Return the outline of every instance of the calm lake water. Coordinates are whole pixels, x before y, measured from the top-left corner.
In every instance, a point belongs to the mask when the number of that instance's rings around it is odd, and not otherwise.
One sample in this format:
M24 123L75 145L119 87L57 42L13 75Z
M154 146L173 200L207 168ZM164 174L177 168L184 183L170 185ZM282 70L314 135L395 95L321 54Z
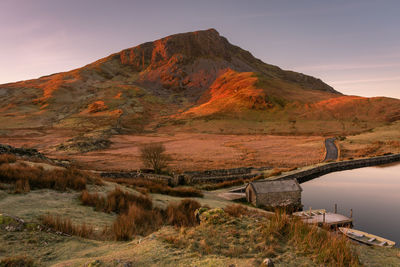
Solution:
M334 211L334 204L338 203L338 213L348 216L350 215L350 209L353 209L354 228L395 241L398 248L400 244L400 164L394 164L383 166L371 167L331 173L301 184L303 189L302 196L302 202L305 211L310 208L317 209L323 208L329 211Z

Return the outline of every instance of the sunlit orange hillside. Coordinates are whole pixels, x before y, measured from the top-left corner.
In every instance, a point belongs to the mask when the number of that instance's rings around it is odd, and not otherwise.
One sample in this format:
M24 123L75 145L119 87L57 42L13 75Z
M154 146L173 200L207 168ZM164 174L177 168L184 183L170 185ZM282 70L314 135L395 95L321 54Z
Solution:
M400 100L385 98L365 98L350 96L344 96L320 80L300 73L285 71L276 66L266 64L252 56L249 52L231 44L214 29L173 35L156 41L146 43L116 53L76 70L51 75L32 80L0 85L0 125L2 129L47 128L74 131L76 135L161 132L166 131L245 133L304 134L342 134L361 132L400 119Z

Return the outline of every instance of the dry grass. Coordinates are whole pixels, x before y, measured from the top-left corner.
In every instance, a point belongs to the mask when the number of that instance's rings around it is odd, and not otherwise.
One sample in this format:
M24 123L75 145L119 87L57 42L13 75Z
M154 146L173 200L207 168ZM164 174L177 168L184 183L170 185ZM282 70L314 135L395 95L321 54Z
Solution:
M10 257L7 257L0 260L0 266L3 267L31 267L35 266L33 259L30 258L26 256L14 256Z
M167 224L179 227L190 227L198 224L195 214L195 211L202 206L197 202L189 199L185 199L178 203L169 204L165 211L157 208L146 209L135 204L131 204L128 211L119 215L113 224L111 231L115 240L121 241L128 240L137 235L145 236L157 230L163 225Z
M85 189L88 182L96 183L97 179L90 174L89 173L70 168L65 170L59 169L48 170L38 167L32 167L22 164L15 165L3 164L0 167L0 182L7 183L16 184L16 190L24 192L29 188L34 189L48 188L63 191L67 189L81 190Z
M371 131L357 135L352 136L348 136L344 138L339 142L341 150L341 159L347 159L354 158L375 156L382 155L388 153L400 153L400 121L388 125L377 128Z
M196 201L189 199L185 199L180 202L181 203L175 204L169 204L166 210L167 220L168 224L180 227L183 226L193 226L198 224L198 222L195 215L195 211L201 207L200 203Z
M306 257L315 263L325 266L359 266L358 256L353 250L349 242L345 237L337 235L315 226L306 225L299 220L292 219L286 213L276 212L274 216L269 219L259 214L252 214L237 206L230 206L224 211L217 209L206 211L200 215L201 224L191 229L184 229L175 235L164 236L166 241L176 247L188 249L203 255L213 254L239 258L251 258L262 259L266 257L273 258L278 264L284 253L292 253L302 257Z
M86 238L94 236L93 235L93 227L85 224L80 225L76 225L72 223L72 221L68 218L63 217L59 216L53 216L48 214L40 217L40 220L42 223L44 225L55 230L66 234L78 236Z
M163 224L163 216L160 210L154 209L148 210L134 204L132 204L129 208L128 212L124 214L118 216L115 222L113 223L112 230L115 240L122 241L130 240L133 236L138 235L144 236L149 234L159 229Z
M400 152L400 141L390 140L388 141L374 141L370 143L366 144L353 144L341 149L341 158L345 159L354 158L360 158L367 157L380 156L384 155L388 153L396 153Z
M314 225L311 226L302 222L301 220L295 218L291 218L285 213L277 211L263 230L266 237L273 242L282 242L282 240L287 240L287 242L295 247L297 253L308 255L317 263L326 265L343 266L359 266L359 261L358 256L353 250L350 243L346 237L329 232L327 229L322 229Z
M17 180L14 187L14 193L18 193L16 194L22 193L26 193L30 192L30 188L29 181L26 179L19 179L21 180Z
M0 165L4 163L12 163L16 162L17 158L16 159L15 155L11 154L0 154Z
M265 256L260 254L266 249L263 236L260 231L263 224L268 223L265 217L259 217L257 222L248 216L244 216L240 218L236 218L231 216L220 209L215 209L200 213L201 224L192 228L183 228L177 233L172 235L164 236L166 241L176 247L183 249L187 249L192 252L200 254L200 257L211 254L239 258L255 258Z
M144 193L148 192L153 193L162 194L179 197L204 197L200 190L190 187L169 187L166 183L158 182L154 182L149 180L143 179L137 179L119 178L117 179L106 179L109 181L131 186L141 192Z
M257 132L238 135L228 134L182 133L174 133L173 135L157 134L151 136L137 135L116 135L111 138L112 144L110 149L82 154L80 153L67 155L64 153L51 151L50 147L45 149L47 155L54 157L67 157L67 159L79 161L85 169L112 170L110 171L140 169L142 165L140 158L140 148L142 144L162 142L172 159L169 163L169 168L175 171L207 170L214 169L244 167L263 167L268 166L287 167L311 165L322 161L324 157L324 138L317 136L278 136L261 134ZM9 138L0 140L18 146L22 145L22 141L32 146L37 145L45 146L43 139L28 139L21 137L13 139ZM242 122L237 128L246 129L246 122ZM63 140L62 136L52 136L52 138ZM264 122L262 127L267 127ZM218 126L207 126L214 128Z
M81 192L80 198L82 205L93 206L97 211L110 212L114 212L120 214L128 211L130 205L134 204L137 206L147 210L152 210L152 201L149 197L140 195L136 195L125 192L120 189L121 188L116 187L113 191L109 192L106 197L99 196L97 193L91 194L85 190Z
M249 209L241 205L235 204L231 204L233 205L229 205L224 208L224 211L230 215L231 216L236 217L240 217L244 215L249 215L250 213Z

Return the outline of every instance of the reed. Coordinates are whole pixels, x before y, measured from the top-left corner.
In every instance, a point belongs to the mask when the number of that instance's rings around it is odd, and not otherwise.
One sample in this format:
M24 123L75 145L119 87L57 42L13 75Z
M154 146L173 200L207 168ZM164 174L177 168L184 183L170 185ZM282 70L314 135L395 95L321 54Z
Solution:
M6 163L12 163L16 162L17 159L15 155L11 154L0 154L0 165Z
M85 224L79 225L73 224L71 220L68 218L63 217L59 216L55 216L48 214L41 217L40 218L40 222L41 220L42 224L50 228L55 230L66 234L73 235L86 238L93 236L93 227Z

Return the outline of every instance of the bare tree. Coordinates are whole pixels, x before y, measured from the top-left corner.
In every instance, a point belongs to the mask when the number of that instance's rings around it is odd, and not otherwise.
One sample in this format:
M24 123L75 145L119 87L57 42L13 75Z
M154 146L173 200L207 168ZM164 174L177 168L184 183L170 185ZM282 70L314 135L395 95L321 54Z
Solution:
M169 156L165 154L165 147L163 144L159 143L151 143L153 144L149 144L143 145L140 149L141 154L140 156L143 164L147 167L154 169L155 173L160 173L163 168L167 167L167 163L170 159L170 157Z

